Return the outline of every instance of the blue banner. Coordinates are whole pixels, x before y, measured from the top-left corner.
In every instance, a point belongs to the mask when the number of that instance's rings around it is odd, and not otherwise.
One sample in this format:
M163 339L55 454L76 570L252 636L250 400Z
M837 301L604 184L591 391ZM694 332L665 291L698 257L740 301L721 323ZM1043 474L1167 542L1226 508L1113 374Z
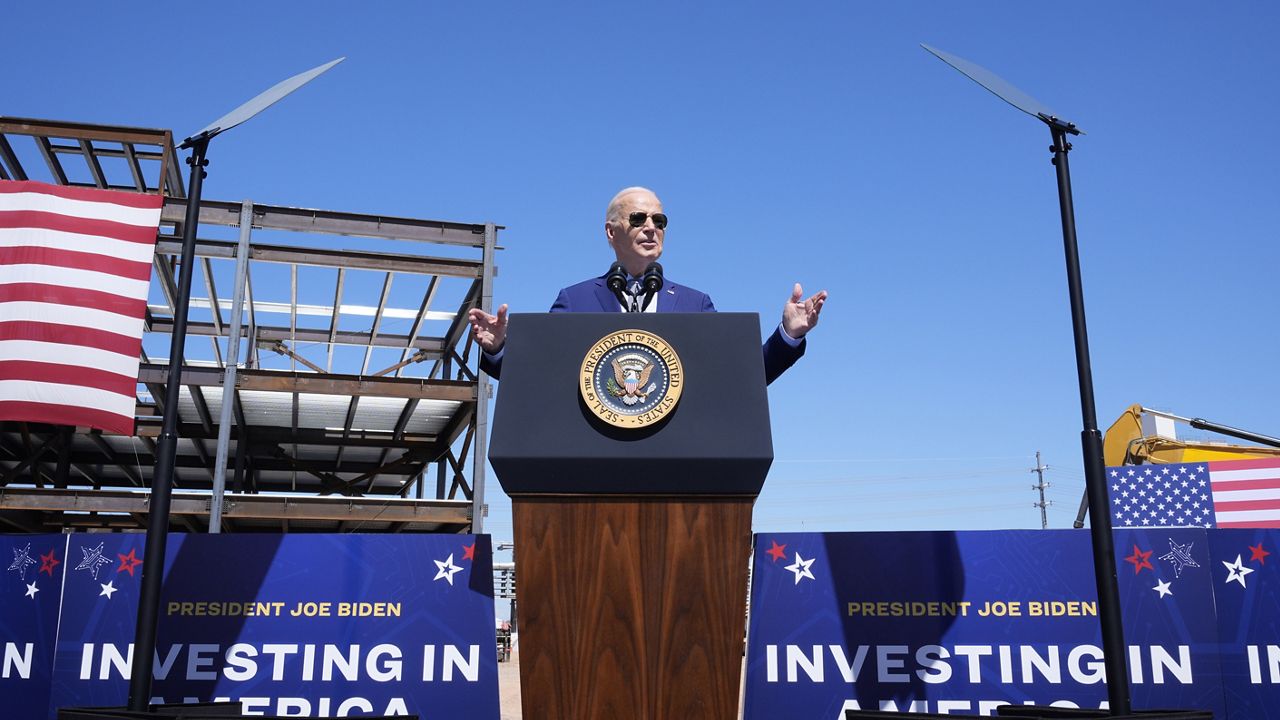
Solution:
M1218 631L1221 639L1223 676L1230 717L1264 720L1280 719L1280 566L1280 529L1224 529L1209 532L1210 567L1216 603Z
M754 549L745 710L746 720L798 717L842 719L845 708L990 715L1002 703L1091 708L1107 707L1097 600L1089 534L1081 531L958 532L771 534L757 536ZM1116 532L1117 557L1134 708L1178 707L1213 710L1216 717L1229 717L1224 671L1215 612L1215 565L1205 529L1163 528ZM1270 595L1271 606L1242 624L1275 640L1275 595ZM1265 645L1259 652L1253 675L1269 678ZM1272 625L1258 625L1269 611Z
M0 557L7 569L0 581L0 692L6 717L42 719L48 711L62 580L66 567L66 535L5 535L0 537Z
M1134 709L1208 709L1220 718L1227 717L1221 670L1218 630L1216 623L1211 552L1208 536L1215 531L1193 528L1156 528L1140 530L1118 530L1113 534L1121 599L1123 628L1127 647ZM1078 561L1092 568L1091 556L1083 556Z
M424 718L471 717L498 720L498 703L491 552L487 535L173 535L169 536L155 658L153 695L156 702L239 700L246 713L289 716L419 715ZM52 718L56 708L70 706L119 706L126 703L140 580L146 562L143 536L135 534L81 534L56 537L59 582L65 570L65 588L50 586L51 606L24 607L17 569L6 574L0 610L5 623L6 651L13 644L13 667L27 671L6 697L23 697L22 713L5 717ZM18 567L26 566L26 583L39 571L41 537L3 536ZM59 594L63 603L55 654L39 652L53 647ZM30 618L44 612L47 629ZM19 559L34 556L34 566Z

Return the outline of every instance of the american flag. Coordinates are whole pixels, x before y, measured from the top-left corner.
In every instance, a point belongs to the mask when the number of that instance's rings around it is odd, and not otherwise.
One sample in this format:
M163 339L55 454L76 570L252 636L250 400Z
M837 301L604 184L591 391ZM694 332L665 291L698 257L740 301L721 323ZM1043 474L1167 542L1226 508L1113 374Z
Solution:
M1196 526L1201 527L1280 527L1280 457L1243 460L1108 468L1107 479L1114 527Z
M154 248L163 198L157 195L58 186L32 181L0 181L0 419L93 427L121 434L133 434L139 355Z

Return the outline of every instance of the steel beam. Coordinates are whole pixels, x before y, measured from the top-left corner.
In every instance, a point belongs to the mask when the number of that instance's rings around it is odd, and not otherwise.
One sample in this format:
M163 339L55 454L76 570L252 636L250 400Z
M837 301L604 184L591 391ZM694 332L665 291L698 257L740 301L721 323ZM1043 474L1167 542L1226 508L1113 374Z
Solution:
M479 261L403 254L295 247L280 245L254 244L249 255L253 261L320 267L329 267L412 274L472 278L478 277L482 268ZM235 242L208 239L197 239L196 255L203 258L226 259L235 258ZM161 234L156 244L157 253L175 254L181 250L181 239L175 235Z
M341 497L239 495L226 499L225 519L273 519L342 521L359 520L386 522L465 524L469 507L465 502L376 497L371 498ZM149 492L110 490L40 490L28 488L0 488L0 511L143 513L148 512ZM175 515L204 516L209 514L211 497L209 493L173 492L171 513Z
M134 183L134 187L137 192L144 192L148 190L144 175L142 171L137 152L131 143L122 143L123 155L130 170Z
M78 140L83 139L134 144L154 145L164 147L167 141L171 141L171 133L166 130L137 128L133 127L92 124L10 117L0 117L0 133L4 133L37 136L51 136Z
M90 141L85 139L79 139L79 146L88 167L96 185L102 189L106 189L109 185L94 149Z
M303 232L445 244L479 248L483 246L485 225L342 212L325 210L264 205L256 205L254 226L264 229L273 229ZM240 203L221 201L201 200L199 223L229 226L238 225ZM185 216L185 202L179 199L168 198L162 212L162 221L179 221Z
M282 341L276 341L271 343L263 343L267 348L282 356L289 357L296 368L296 363L301 363L311 370L317 373L324 374L328 371L298 354Z
M327 355L326 372L332 372L332 367L334 352L335 340L338 330L342 304L342 297L345 280L346 267L339 267L337 273L336 286L330 324L330 334L327 346Z
M376 339L392 286L394 276L394 272L386 272L383 285L378 304L370 331L371 340ZM368 373L368 368L374 346L368 345L365 351L360 374L364 375Z
M199 386L188 386L189 391L202 426L206 432L213 432L213 427L212 418L202 391Z
M338 331L334 342L345 345L405 348L407 344L414 350L425 350L432 357L438 357L443 351L443 342L441 338L423 337L411 339L403 335L378 335L375 339L368 332L350 331ZM256 335L257 339L263 341L288 340L292 342L325 343L329 341L330 334L328 329L297 328L294 332L287 327L259 326ZM211 323L188 322L187 335L210 336L222 336ZM167 334L172 332L173 323L172 318L152 317L151 332ZM245 337L249 333L242 329L240 335Z
M223 333L222 311L217 295L215 282L212 273L211 261L206 257L201 258L202 272L207 291L213 324L219 334Z
M25 457L20 459L17 465L7 470L0 479L0 486L6 486L19 476L21 472L29 467L37 465L40 458L49 448L50 444L57 435L52 435L46 438ZM33 478L38 473L43 474L43 470L37 467L32 467Z
M266 370L240 370L234 377L233 387L240 390L254 390L309 393L333 395L352 395L430 400L440 400L469 403L476 400L475 386L467 381L435 380L412 378L367 377L336 374L294 373ZM188 386L211 386L222 385L227 393L224 371L221 367L183 367L181 383ZM167 382L167 366L147 364L139 367L139 383L154 384Z
M57 184L64 185L68 185L68 179L60 162L53 150L52 145L47 136L35 136L36 143L47 165Z
M119 468L133 484L139 487L143 487L144 483L139 473L124 464L119 457L102 436L100 431L93 430L88 433L88 437L99 449L109 462Z
M340 430L302 428L295 431L287 427L259 426L244 429L244 432L254 440L264 443L310 445L334 447L343 439ZM401 449L418 449L438 447L439 438L435 435L406 435L398 439L385 432L353 430L344 443L351 447ZM160 417L145 417L138 420L136 437L140 440L149 440L159 434ZM205 434L200 425L192 423L179 426L183 438L197 438L203 440L216 440L216 433ZM241 429L233 426L232 439L240 440ZM464 405L459 408L466 410Z
M359 403L360 398L359 394L351 397L343 425L342 440L339 442L335 459L333 463L333 467L335 472L340 470L345 446L345 441L350 435Z
M25 170L22 166L13 150L11 145L6 137L0 133L0 166L7 166L9 179L20 181L24 181L28 179ZM4 126L0 124L0 132Z
M406 349L402 352L400 363L378 373L383 374L394 368L396 372L396 377L400 377L401 369L410 362L411 351L414 346L414 341L420 331L421 326L438 291L438 277L432 277L429 281L419 311L416 316L405 342ZM447 341L442 341L440 351L442 355L449 347Z

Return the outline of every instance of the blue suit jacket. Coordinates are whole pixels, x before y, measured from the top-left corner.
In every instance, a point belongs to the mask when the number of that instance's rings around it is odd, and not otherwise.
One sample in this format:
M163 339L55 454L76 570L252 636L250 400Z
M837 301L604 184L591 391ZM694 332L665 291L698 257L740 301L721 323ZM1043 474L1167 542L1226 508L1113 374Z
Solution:
M620 312L619 301L606 286L602 276L561 289L549 312ZM657 295L657 312L716 312L715 307L708 295L697 290L665 280ZM806 342L803 338L798 346L792 347L782 338L780 326L763 344L763 355L766 383L770 383L798 360L805 352ZM482 353L480 364L482 370L496 379L500 378L501 368L501 357L495 363Z

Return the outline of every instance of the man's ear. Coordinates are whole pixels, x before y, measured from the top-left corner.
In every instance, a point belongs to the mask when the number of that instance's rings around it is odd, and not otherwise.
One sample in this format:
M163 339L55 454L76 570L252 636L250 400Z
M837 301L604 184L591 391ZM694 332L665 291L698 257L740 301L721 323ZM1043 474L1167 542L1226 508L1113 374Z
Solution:
M613 225L610 221L605 221L605 232L610 248L614 247L615 229Z

